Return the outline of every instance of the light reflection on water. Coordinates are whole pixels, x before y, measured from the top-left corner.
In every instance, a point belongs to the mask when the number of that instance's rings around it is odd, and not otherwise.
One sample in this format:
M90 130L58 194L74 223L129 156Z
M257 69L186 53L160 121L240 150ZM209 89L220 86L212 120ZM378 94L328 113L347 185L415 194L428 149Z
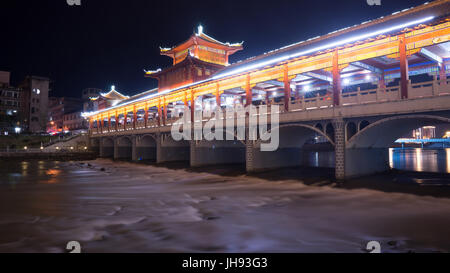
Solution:
M23 162L15 161L8 161L2 160L0 163L0 184L7 184L13 186L19 183L24 183L55 184L60 183L64 181L61 176L62 175L62 171L58 165L59 163L55 161L21 161Z
M403 170L415 171L424 172L429 172L450 173L450 148L442 149L428 149L414 148L410 149L394 148L390 148L389 151L389 157L390 167Z
M391 168L410 171L429 172L450 173L450 148L442 149L403 148L389 148L389 164ZM305 166L334 168L334 151L320 151L318 152L310 151L305 153L304 158L304 162Z
M446 154L447 170L448 173L450 173L450 148L447 148L446 150L445 148Z

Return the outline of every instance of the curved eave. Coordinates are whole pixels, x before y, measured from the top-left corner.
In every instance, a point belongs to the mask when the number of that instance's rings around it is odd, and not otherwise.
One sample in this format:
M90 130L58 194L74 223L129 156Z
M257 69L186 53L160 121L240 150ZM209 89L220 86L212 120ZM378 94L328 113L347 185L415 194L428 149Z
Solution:
M185 65L187 62L192 63L196 63L201 65L214 66L218 68L225 68L225 66L218 64L204 61L192 56L188 55L187 57L180 62L176 64L161 71L150 74L146 74L145 76L149 78L158 78L162 75L180 67Z
M174 47L169 50L161 49L160 54L168 56L174 58L175 52L179 52L187 49L193 45L203 45L216 48L223 50L227 52L231 55L238 51L243 50L243 43L229 44L220 42L212 38L201 37L205 34L198 35L194 33L189 39L182 43Z

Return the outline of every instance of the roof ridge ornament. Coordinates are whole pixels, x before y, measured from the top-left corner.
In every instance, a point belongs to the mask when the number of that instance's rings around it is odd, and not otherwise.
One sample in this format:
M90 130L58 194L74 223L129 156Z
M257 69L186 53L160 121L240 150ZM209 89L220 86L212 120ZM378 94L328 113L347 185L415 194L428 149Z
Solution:
M204 27L203 29L203 27L200 23L197 29L197 36L199 36L203 34Z

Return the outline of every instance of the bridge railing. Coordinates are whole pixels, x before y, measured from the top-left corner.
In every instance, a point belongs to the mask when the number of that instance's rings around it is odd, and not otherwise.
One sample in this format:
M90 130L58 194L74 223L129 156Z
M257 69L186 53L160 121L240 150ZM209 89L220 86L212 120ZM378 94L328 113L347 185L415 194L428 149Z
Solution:
M302 111L309 110L323 108L331 107L333 104L333 100L332 95L319 96L318 94L318 96L310 98L302 98L294 100L291 100L290 106L289 107L289 111L297 111L304 110Z
M368 103L391 101L400 100L400 86L393 86L389 87L379 87L374 89L360 90L359 87L356 91L341 93L340 98L341 105L354 105ZM436 96L446 94L450 94L450 79L438 80L435 75L433 80L419 83L408 83L408 98L416 98ZM331 93L326 95L307 98L301 98L289 101L289 112L302 111L333 107L333 97ZM158 121L149 119L145 127L145 121L141 120L136 123L136 130L159 127ZM114 132L121 132L125 131L123 124L119 124L117 130L111 127L111 130L103 129L103 133ZM180 119L180 117L171 117L166 120L165 125L169 126ZM272 105L278 105L281 113L285 112L284 101L270 104ZM133 123L125 125L126 131L134 130ZM100 130L95 128L90 131L91 135L101 134ZM270 111L270 105L268 110Z
M363 90L358 89L357 91L347 92L341 94L341 101L342 105L348 105L366 103L385 101L392 101L400 99L400 86L394 86L392 87L379 88Z

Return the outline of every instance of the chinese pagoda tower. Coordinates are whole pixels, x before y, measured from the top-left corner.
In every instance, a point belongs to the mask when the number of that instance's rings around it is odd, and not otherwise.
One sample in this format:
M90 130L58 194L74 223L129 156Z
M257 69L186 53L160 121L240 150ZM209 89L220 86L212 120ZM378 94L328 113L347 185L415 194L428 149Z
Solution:
M161 48L161 55L170 56L173 60L173 66L163 70L151 71L145 71L145 76L158 79L158 92L164 91L209 78L213 74L229 65L228 60L229 56L243 49L242 43L237 43L233 44L220 42L209 36L204 33L202 26L198 26L198 32L193 34L188 40L172 48Z

